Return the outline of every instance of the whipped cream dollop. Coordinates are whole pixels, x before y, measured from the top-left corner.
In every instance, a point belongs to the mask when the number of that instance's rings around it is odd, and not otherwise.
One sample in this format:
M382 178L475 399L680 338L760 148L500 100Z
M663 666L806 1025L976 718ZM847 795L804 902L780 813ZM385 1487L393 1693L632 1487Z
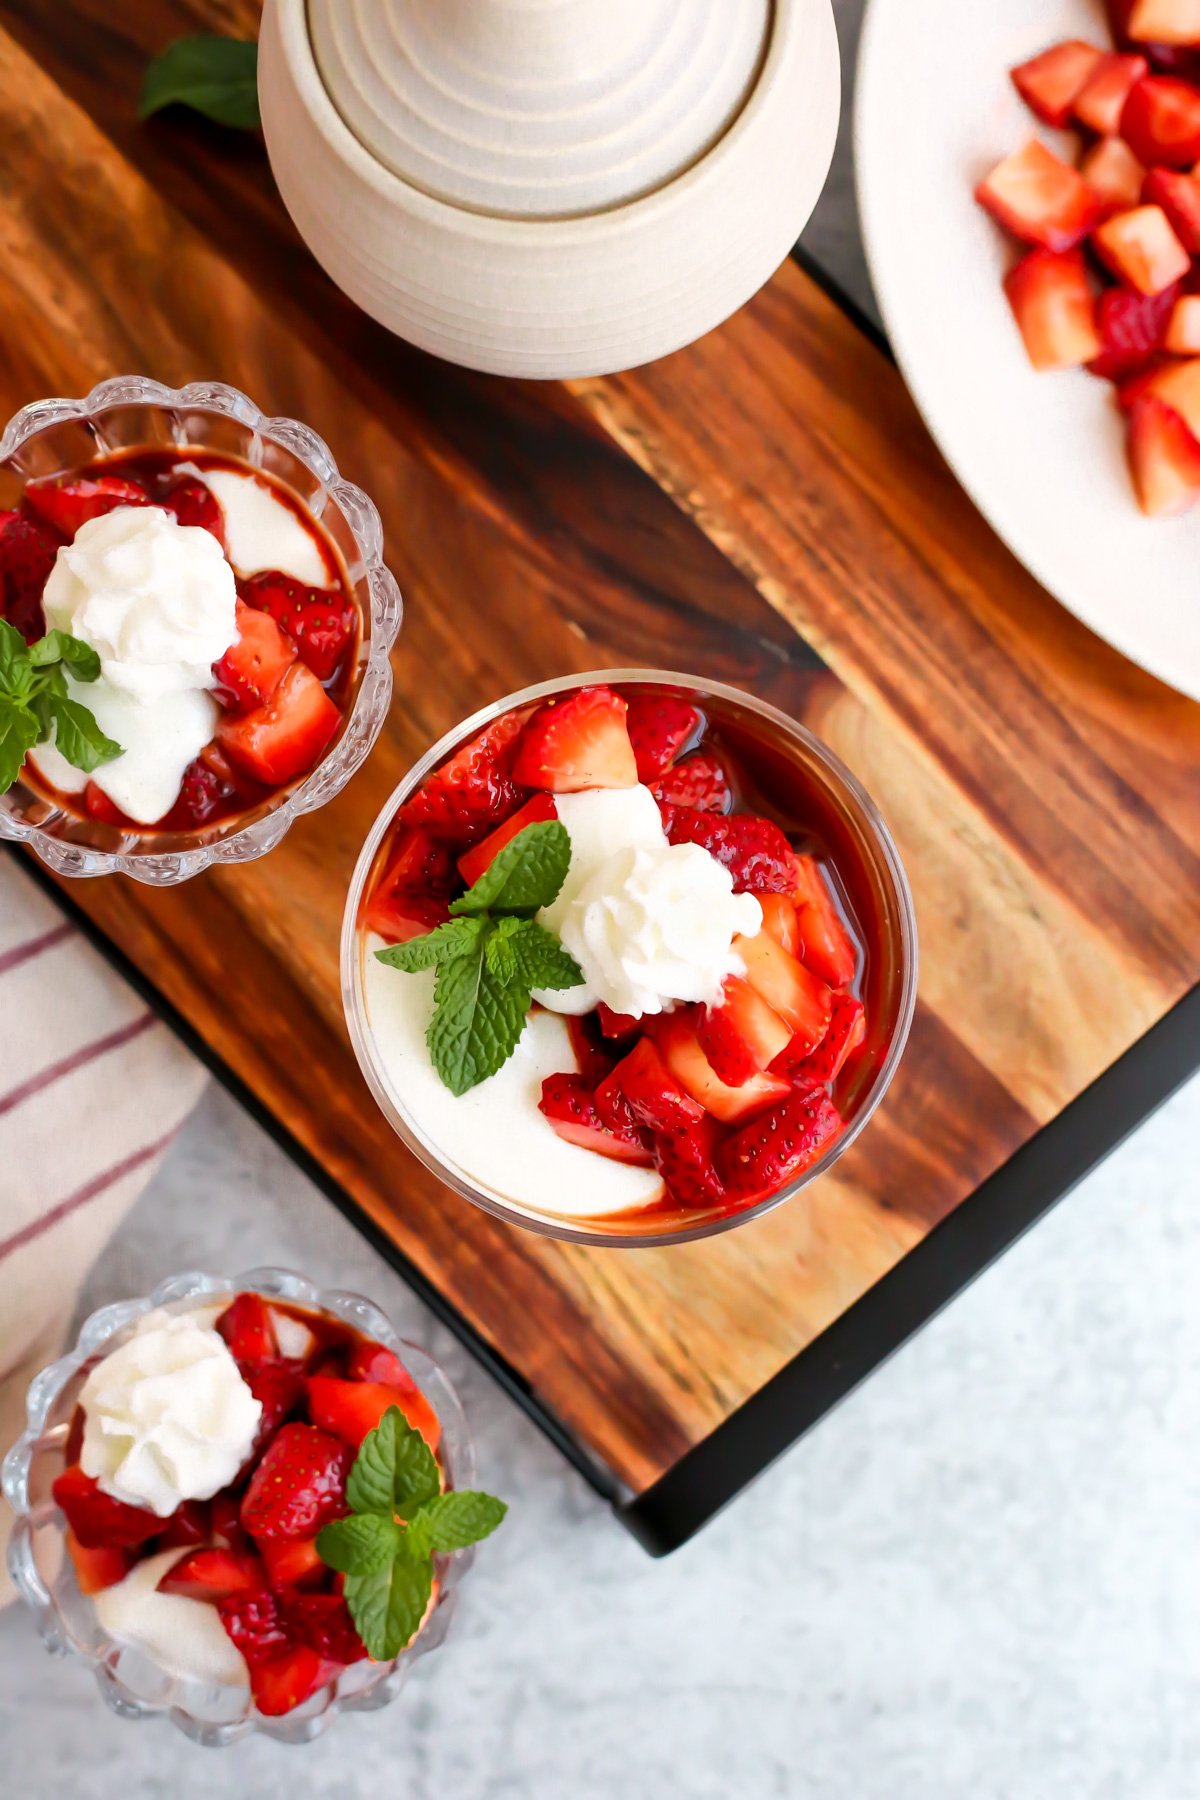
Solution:
M216 1330L161 1309L144 1317L132 1338L96 1365L79 1395L86 1419L80 1460L84 1473L95 1478L104 1493L167 1518L184 1499L207 1499L232 1482L252 1450L263 1411Z
M637 1017L659 1013L685 1001L717 1005L725 977L746 972L732 942L738 935L755 936L762 926L762 907L752 894L734 894L731 873L699 844L669 844L654 797L644 785L627 789L599 789L555 797L556 809L571 838L572 854L567 877L556 900L538 914L539 921L558 935L584 972L584 987L538 991L534 997L553 1012L583 1013L602 1001L617 1012Z
M100 679L82 684L67 674L68 693L92 712L104 733L122 746L123 754L88 775L67 762L50 741L29 753L44 778L65 792L80 792L91 779L117 806L137 822L153 823L168 811L179 793L184 771L213 735L219 710L210 693L213 665L237 639L235 577L216 539L204 528L180 525L172 512L156 507L119 507L82 525L71 545L60 548L42 598L48 629L60 629L92 645L101 659Z

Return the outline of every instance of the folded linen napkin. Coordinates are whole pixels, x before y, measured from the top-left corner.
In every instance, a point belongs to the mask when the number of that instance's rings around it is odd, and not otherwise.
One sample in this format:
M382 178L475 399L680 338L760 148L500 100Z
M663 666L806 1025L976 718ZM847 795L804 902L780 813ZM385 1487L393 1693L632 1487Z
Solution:
M0 1457L23 1429L25 1391L34 1374L61 1352L83 1279L94 1260L143 1189L204 1088L206 1072L26 874L12 853L0 855ZM0 1545L7 1540L12 1514L0 1498ZM13 1596L10 1583L0 1568L0 1606Z

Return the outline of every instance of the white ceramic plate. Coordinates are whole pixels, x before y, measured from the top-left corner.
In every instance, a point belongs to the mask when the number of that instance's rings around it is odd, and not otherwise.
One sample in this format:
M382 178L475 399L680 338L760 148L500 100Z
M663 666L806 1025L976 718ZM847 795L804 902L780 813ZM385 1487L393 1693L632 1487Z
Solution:
M1008 68L1065 36L1111 43L1099 0L870 0L860 51L855 120L857 179L864 240L881 312L902 371L931 431L961 482L1001 537L1051 593L1103 638L1171 685L1200 700L1200 510L1173 520L1146 520L1137 509L1124 459L1124 427L1108 386L1080 371L1037 374L1027 359L1000 283L1014 256L1002 233L973 201L972 189L989 168L1036 133L1058 149L1074 141L1041 128L1012 89Z

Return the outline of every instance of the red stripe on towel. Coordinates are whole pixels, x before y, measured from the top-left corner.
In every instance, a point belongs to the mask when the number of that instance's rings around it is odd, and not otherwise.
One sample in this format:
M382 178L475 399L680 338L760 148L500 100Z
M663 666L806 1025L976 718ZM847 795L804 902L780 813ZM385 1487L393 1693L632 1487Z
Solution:
M156 1023L155 1015L148 1011L131 1023L78 1049L30 1078L5 1094L0 1094L0 1116L7 1114L29 1098L78 1069L135 1039Z
M170 1145L181 1127L177 1126L160 1140L133 1153L108 1170L95 1177L83 1187L7 1239L0 1242L0 1264L12 1253L33 1241L67 1217L107 1191L120 1180L159 1155Z
M31 939L0 954L0 976L54 947L74 934L75 928L69 923L65 922L38 937Z

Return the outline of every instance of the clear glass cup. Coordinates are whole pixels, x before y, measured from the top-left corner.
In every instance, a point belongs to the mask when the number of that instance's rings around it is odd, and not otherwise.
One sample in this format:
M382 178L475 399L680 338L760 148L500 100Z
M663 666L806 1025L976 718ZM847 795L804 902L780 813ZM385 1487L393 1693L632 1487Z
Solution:
M866 792L831 750L794 719L736 688L672 671L617 669L563 677L526 688L476 713L435 744L393 791L362 848L350 887L341 932L341 978L344 1009L356 1056L379 1107L404 1143L442 1182L473 1203L510 1223L556 1238L601 1247L648 1248L688 1242L734 1229L783 1204L832 1167L863 1131L890 1085L905 1045L915 1008L918 965L916 922L908 881L890 833ZM374 1042L364 991L366 936L359 924L360 909L398 810L429 774L499 716L558 694L595 683L659 688L696 704L744 757L751 750L760 801L794 816L799 792L816 834L833 855L840 877L849 880L867 957L862 990L868 1018L868 1040L837 1100L847 1127L817 1160L774 1194L737 1210L679 1208L675 1213L626 1214L607 1223L525 1209L480 1184L454 1163L446 1147L428 1139L392 1083Z
M64 1467L64 1449L78 1396L91 1367L127 1340L144 1314L161 1307L182 1314L246 1291L328 1313L395 1352L436 1413L442 1432L439 1451L448 1488L473 1487L476 1458L464 1411L444 1371L424 1350L402 1339L386 1316L369 1299L341 1290L322 1291L300 1275L282 1269L262 1268L233 1276L186 1272L163 1281L147 1296L106 1306L87 1319L72 1350L37 1376L28 1390L26 1431L4 1458L0 1484L16 1516L8 1547L8 1570L19 1593L31 1610L44 1645L53 1655L75 1657L92 1669L105 1703L119 1716L135 1720L162 1714L196 1743L223 1747L255 1731L287 1743L307 1742L324 1732L341 1712L377 1710L397 1699L413 1663L443 1643L457 1608L457 1587L473 1562L474 1548L435 1558L438 1589L435 1606L413 1642L393 1662L356 1662L290 1714L266 1718L253 1708L248 1689L222 1687L172 1676L141 1651L112 1639L99 1624L92 1601L80 1592L65 1544L65 1522L50 1487Z
M377 738L390 706L392 683L389 655L401 626L402 604L398 586L382 560L383 536L378 510L360 489L342 479L327 446L309 427L287 418L267 418L241 391L217 382L192 383L178 391L135 375L104 381L83 399L48 399L26 406L9 422L0 441L0 509L15 506L27 481L60 474L109 454L145 448L214 450L274 476L292 488L325 530L338 552L359 606L362 628L350 699L339 731L315 768L252 811L188 833L129 832L66 812L20 778L0 799L0 837L27 843L57 875L86 877L118 872L153 885L173 885L216 863L253 860L276 846L296 818L329 802L360 767Z

